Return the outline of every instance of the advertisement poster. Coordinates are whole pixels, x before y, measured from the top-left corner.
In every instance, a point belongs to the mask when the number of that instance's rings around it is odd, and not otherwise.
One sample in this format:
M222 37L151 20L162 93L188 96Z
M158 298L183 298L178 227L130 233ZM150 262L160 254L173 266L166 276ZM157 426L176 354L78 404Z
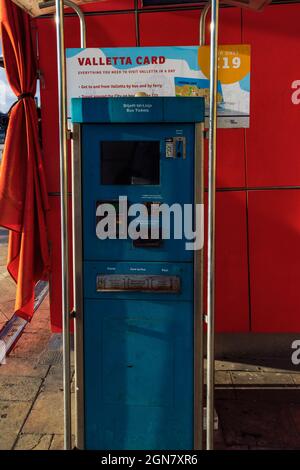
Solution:
M82 49L74 48L66 50L67 66L68 112L70 117L70 101L72 97L102 97L135 96L138 92L150 96L204 96L206 107L206 116L208 116L209 100L209 46L184 46L182 47L143 47L121 48L90 48ZM250 45L227 45L219 46L218 61L218 82L217 87L218 121L219 127L249 127L250 105Z

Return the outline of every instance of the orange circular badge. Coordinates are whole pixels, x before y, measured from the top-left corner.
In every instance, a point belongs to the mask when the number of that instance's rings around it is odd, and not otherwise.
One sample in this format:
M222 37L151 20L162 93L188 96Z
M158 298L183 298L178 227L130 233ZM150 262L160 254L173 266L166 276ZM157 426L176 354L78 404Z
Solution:
M218 80L224 84L231 84L239 81L246 77L250 72L250 45L226 45L218 47ZM210 46L201 46L198 51L198 64L203 74L209 79L210 57Z

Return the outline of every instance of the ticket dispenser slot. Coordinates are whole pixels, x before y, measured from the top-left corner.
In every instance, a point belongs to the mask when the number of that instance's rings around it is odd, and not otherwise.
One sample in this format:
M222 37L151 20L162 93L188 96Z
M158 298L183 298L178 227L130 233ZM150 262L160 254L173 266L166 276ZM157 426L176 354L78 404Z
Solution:
M147 212L147 218L144 222L147 227L147 238L139 238L133 241L133 246L136 248L159 248L163 244L162 235L162 230L160 212L159 213L160 206L160 202L150 201L144 203L145 208Z
M173 294L179 293L181 284L179 276L157 275L141 275L137 274L125 275L105 274L97 275L97 292L116 292L125 291L134 292L144 292L153 293L158 292L175 293Z
M202 126L204 119L204 98L163 98L80 98L72 100L74 171L75 200L79 210L75 217L76 287L77 304L76 313L76 357L77 447L95 450L127 450L192 449L199 446L199 408L202 404L197 402L200 372L197 328L202 315L199 300L201 285L199 259L193 251L185 249L185 238L165 237L164 226L161 210L176 203L182 208L187 204L194 204L201 192L195 185L202 181L201 152ZM125 210L120 197L126 198L127 209L134 204L142 204L145 209L139 221L148 237L129 238L128 229L135 216L129 210ZM100 205L110 203L116 213L114 237L104 237L100 231L104 216ZM195 179L195 168L200 169L199 176Z

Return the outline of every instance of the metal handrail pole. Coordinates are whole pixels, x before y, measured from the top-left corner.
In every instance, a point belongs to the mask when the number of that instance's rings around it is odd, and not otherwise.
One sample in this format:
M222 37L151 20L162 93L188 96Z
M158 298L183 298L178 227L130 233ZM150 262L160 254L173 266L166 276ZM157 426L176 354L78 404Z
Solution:
M77 4L70 0L64 0L63 2L65 6L66 6L74 10L78 16L80 23L80 47L82 48L86 48L86 24L84 14L80 8Z
M64 448L67 450L71 448L71 384L70 361L70 314L69 295L70 291L69 280L69 251L68 228L68 163L67 140L67 110L66 87L66 72L65 57L64 34L64 4L63 0L55 0L56 12L57 59L58 75L59 118L59 143L60 165L60 181L61 203L61 250L62 266L61 270L62 274L62 306L63 360L63 380L64 402Z
M78 16L80 21L80 47L85 49L86 45L86 24L84 14L80 8L77 4L70 0L64 0L64 5L74 10ZM39 8L41 9L45 9L53 6L56 5L55 1L47 1L39 3Z
M216 142L217 120L217 95L218 51L218 34L219 0L211 0L211 7L210 42L210 93L209 116L209 144L208 167L208 259L207 282L207 424L206 446L207 450L212 450L214 443L214 390L215 334L215 205L216 183Z
M199 26L199 45L201 46L205 45L205 30L207 15L211 7L211 1L209 0L208 2L202 10L201 12Z
M199 443L199 450L203 450L203 439L204 417L203 411L204 409L204 325L203 313L201 310L202 316L199 328L200 341L199 342L199 361L201 365L199 385L200 390L199 391L198 398L200 402L200 409L198 418L199 420L200 431L198 431L200 436ZM204 7L201 12L199 26L199 43L200 47L205 45L205 30L207 15L211 6L210 0ZM202 148L203 155L201 161L201 201L204 205L204 144ZM203 281L203 249L201 255L201 278ZM199 178L199 175L195 175L196 178Z
M80 321L79 317L81 308L81 299L78 293L78 270L82 269L82 264L81 259L78 259L78 240L76 235L78 220L77 212L78 206L78 198L81 193L78 187L75 183L75 175L78 170L74 167L79 163L75 164L74 141L74 129L71 127L73 136L72 149L71 167L72 175L72 250L73 284L73 311L75 312L74 331L74 343L75 377L75 424L74 428L75 438L75 444L77 448L84 448L83 428L82 393L83 393L81 384L82 374L80 365L82 358L82 350L77 346L80 342ZM86 26L84 14L81 10L80 7L70 0L64 0L64 5L73 9L79 17L80 23L80 48L86 48Z

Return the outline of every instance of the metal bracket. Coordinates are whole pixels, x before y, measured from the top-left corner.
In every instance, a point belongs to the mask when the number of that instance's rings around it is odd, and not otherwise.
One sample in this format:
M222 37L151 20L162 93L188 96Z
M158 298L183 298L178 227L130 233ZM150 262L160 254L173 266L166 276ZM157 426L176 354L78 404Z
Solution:
M70 313L70 318L75 319L76 317L76 311L74 310L73 309Z
M38 69L37 72L37 79L40 80L40 85L42 89L45 89L45 79L43 73L41 69Z

